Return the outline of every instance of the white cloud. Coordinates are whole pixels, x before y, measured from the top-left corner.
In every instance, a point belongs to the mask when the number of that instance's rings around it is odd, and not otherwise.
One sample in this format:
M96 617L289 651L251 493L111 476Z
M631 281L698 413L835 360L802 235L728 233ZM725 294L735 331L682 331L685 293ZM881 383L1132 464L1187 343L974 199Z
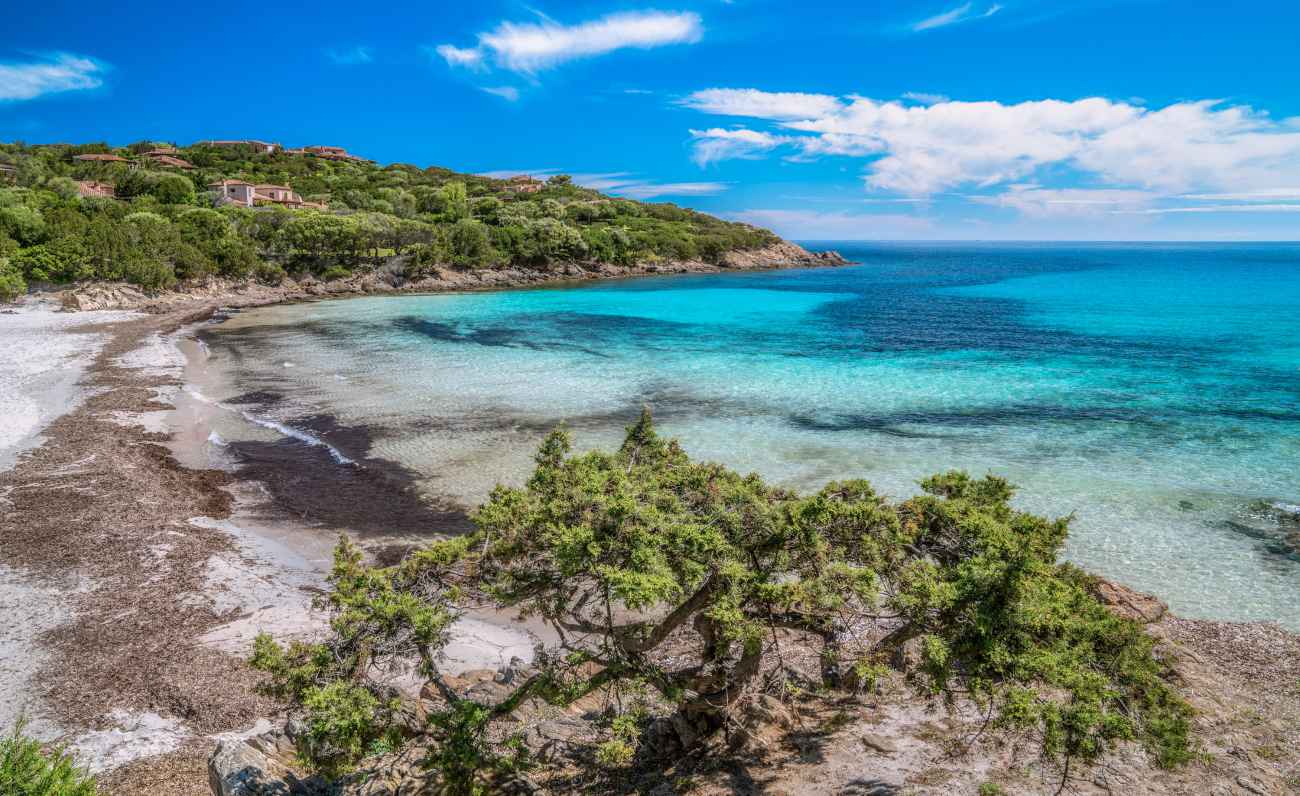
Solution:
M1246 106L1223 106L1215 100L1178 103L1155 111L1139 110L1131 122L1117 126L1082 144L1073 160L1083 169L1102 174L1113 182L1131 183L1173 192L1199 188L1269 188L1294 185L1300 182L1300 131L1291 131Z
M925 105L931 105L949 101L950 98L945 95L920 92L906 92L901 96L905 99Z
M1117 210L1111 212L1129 214L1152 215L1196 213L1239 213L1243 212L1256 213L1279 213L1300 212L1300 204L1273 203L1275 204L1243 204L1152 208L1137 210Z
M921 20L911 25L910 29L914 32L921 32L978 19L988 18L1002 10L1003 6L997 4L993 4L978 10L971 1L950 10Z
M733 89L713 88L694 92L681 100L679 104L696 110L719 115L739 116L777 120L792 120L818 118L842 111L843 105L839 98L830 95L788 92L766 92L755 89Z
M1102 215L1119 211L1133 211L1145 208L1159 196L1147 191L1121 189L1046 189L1031 185L1012 185L1008 191L996 195L968 197L974 202L994 206L1014 209L1027 216L1040 218L1051 217Z
M577 59L601 55L627 48L647 49L667 45L699 42L704 30L699 15L692 12L633 11L607 15L599 19L569 26L544 18L538 22L520 23L503 21L494 29L478 34L478 45L469 49L446 44L434 49L450 66L481 68L489 57L496 66L520 73L531 74Z
M636 199L646 199L667 196L695 196L714 195L726 191L730 186L725 182L674 182L662 183L651 181L628 172L612 172L610 173L575 173L571 175L574 182L584 187L611 194Z
M94 89L101 86L106 67L92 58L65 53L58 53L46 60L23 63L0 63L0 101L30 100L43 95L74 90Z
M726 191L730 185L720 182L679 182L677 183L636 183L614 187L609 190L613 193L635 199L645 199L666 196L698 196L715 195Z
M482 50L475 48L459 48L452 45L445 44L437 46L434 51L452 66L471 68L482 68L484 57Z
M331 49L326 51L327 56L335 63L341 65L361 65L373 62L373 51L367 46L356 46L343 50Z
M789 142L790 138L744 128L712 128L704 130L689 130L694 141L692 158L701 167L720 160L754 158L767 151Z
M702 196L719 194L729 189L730 184L722 182L654 182L629 172L573 173L553 168L538 169L498 170L481 173L481 176L504 179L521 174L528 174L540 179L561 173L569 173L575 184L605 193L636 199L646 199L671 196Z
M1300 188L1276 188L1245 192L1200 194L1186 194L1178 197L1182 199L1210 201L1233 201L1248 202L1286 200L1300 200Z
M1182 102L1155 110L1096 97L1071 101L1050 99L1018 103L945 101L921 106L854 96L841 100L823 95L793 95L821 97L822 114L795 117L784 93L766 93L752 89L709 89L708 99L691 106L771 122L776 131L691 131L698 140L694 160L703 164L731 157L750 158L782 147L808 158L831 154L865 159L865 182L869 188L920 197L959 187L989 188L1069 173L1099 187L1146 191L1167 195L1192 192L1241 193L1289 190L1300 184L1300 129L1288 120L1277 121L1246 106L1228 106L1216 101ZM713 142L726 136L740 139L736 144Z
M726 215L731 219L770 229L783 237L807 240L896 240L930 236L935 226L929 218L902 214L831 212L779 209L753 209Z
M791 123L785 126L815 135L800 144L806 153L859 156L883 151L884 156L873 161L867 179L868 186L917 196L963 185L988 186L1025 179L1043 165L1065 161L1077 154L1082 142L1133 119L1138 109L1096 98L1070 102L1052 100L1006 105L995 102L947 102L926 106L910 106L858 97L840 113L814 120Z
M486 93L500 97L510 102L514 102L518 100L520 95L519 90L512 86L500 86L498 87L484 87L482 90Z

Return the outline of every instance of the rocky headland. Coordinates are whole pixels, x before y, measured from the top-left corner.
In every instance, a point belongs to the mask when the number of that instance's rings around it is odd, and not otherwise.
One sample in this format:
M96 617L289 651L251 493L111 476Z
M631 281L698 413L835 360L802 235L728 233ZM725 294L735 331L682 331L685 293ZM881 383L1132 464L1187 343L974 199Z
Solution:
M286 279L278 285L268 285L252 280L209 279L200 283L179 285L174 291L148 292L127 283L86 283L54 293L67 311L114 310L166 311L198 302L216 302L226 306L245 306L352 296L504 289L640 277L848 265L847 261L835 251L812 252L785 240L760 249L728 252L718 264L695 260L650 262L627 265L603 263L571 263L543 268L500 267L478 268L435 267L416 277L407 276L406 258L394 258L382 266L339 279L325 281L308 275L298 280Z

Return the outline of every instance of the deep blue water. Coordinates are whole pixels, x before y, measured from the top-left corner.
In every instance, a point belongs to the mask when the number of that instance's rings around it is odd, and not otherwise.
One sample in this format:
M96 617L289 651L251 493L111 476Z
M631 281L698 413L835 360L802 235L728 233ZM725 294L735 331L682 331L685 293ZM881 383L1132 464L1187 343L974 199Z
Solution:
M1276 619L1300 629L1300 564L1285 540L1300 531L1300 440L1300 245L816 244L835 248L861 264L844 268L643 279L573 288L417 297L370 298L254 310L215 330L219 363L230 369L231 391L266 389L293 396L271 411L283 422L323 410L374 432L374 451L423 473L425 488L472 504L495 482L521 480L543 431L564 420L582 445L610 445L644 402L691 451L808 490L831 478L865 476L893 495L909 495L920 477L949 467L1007 475L1022 486L1020 505L1047 513L1076 515L1069 556L1082 565L1161 595L1186 615Z

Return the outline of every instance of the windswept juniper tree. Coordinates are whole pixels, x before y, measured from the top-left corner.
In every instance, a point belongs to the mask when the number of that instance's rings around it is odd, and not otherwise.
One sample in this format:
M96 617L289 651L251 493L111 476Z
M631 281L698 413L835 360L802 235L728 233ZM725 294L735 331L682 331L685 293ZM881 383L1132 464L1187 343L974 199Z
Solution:
M819 649L822 686L867 689L892 668L901 668L921 694L946 700L969 699L986 708L996 727L1032 736L1051 761L1094 760L1118 741L1136 741L1163 767L1188 759L1190 709L1169 685L1167 668L1153 652L1153 642L1137 623L1112 614L1091 595L1092 578L1058 560L1069 520L1049 520L1010 508L1012 488L1000 478L948 473L923 481L924 494L900 503L887 502L862 480L833 483L805 497L715 464L692 462L675 441L660 439L645 412L617 451L571 455L568 435L557 430L541 445L534 474L522 489L498 487L475 515L476 534L430 545L393 568L369 568L347 541L340 545L332 581L333 636L323 644L281 647L260 637L254 663L273 674L273 687L306 710L305 752L329 774L346 770L370 750L412 743L427 750L426 766L444 793L470 793L516 768L518 757L488 742L490 725L532 697L563 705L598 690L632 683L653 689L671 709L665 720L681 747L692 748L723 729L785 664L776 651L779 634L792 632ZM479 705L452 690L438 669L438 654L461 607L478 598L546 620L559 641L539 650L535 673L499 704ZM413 659L439 705L406 705L383 681L382 673ZM614 745L636 735L616 723Z

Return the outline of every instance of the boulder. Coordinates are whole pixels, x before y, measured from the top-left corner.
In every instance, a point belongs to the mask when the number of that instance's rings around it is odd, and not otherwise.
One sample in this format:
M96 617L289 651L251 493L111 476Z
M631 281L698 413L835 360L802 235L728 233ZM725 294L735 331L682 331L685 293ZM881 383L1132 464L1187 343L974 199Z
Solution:
M879 733L867 732L862 734L861 741L866 748L877 753L889 755L897 753L900 748L897 740L888 736Z
M569 716L562 716L542 721L526 728L520 736L523 744L533 755L540 759L551 759L559 756L572 745L590 732L590 724L580 719Z
M300 779L293 769L294 750L292 742L283 732L274 731L245 739L230 739L221 741L209 759L208 768L210 786L214 796L323 796L328 790L318 781Z
M1093 589L1094 596L1116 614L1144 624L1151 624L1159 621L1168 613L1168 606L1153 595L1140 592L1119 584L1099 579Z

